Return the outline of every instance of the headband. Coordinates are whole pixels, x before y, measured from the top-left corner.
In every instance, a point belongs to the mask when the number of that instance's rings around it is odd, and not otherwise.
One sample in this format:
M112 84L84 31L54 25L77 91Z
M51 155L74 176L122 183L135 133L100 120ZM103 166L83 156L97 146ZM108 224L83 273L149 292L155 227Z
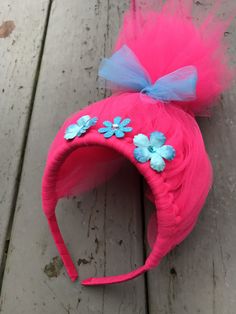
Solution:
M210 105L214 100L229 84L232 78L222 40L224 29L220 21L214 25L214 29L208 28L207 36L203 26L195 26L192 20L183 15L182 9L178 8L173 12L174 1L170 0L160 11L145 12L139 11L139 21L130 10L126 15L117 43L115 51L111 57L103 60L99 69L99 75L113 91L112 96L87 106L67 119L58 132L50 148L43 177L42 188L43 209L48 221L51 232L66 269L72 281L76 280L78 276L77 270L64 243L57 221L55 210L58 199L88 191L111 178L120 168L125 160L130 161L144 178L150 190L149 196L156 208L155 224L157 232L153 230L150 223L148 233L156 239L151 243L152 249L144 265L129 273L115 276L87 279L82 281L82 285L96 285L118 283L132 279L157 266L163 257L178 244L182 242L195 226L199 213L203 206L212 183L212 169L199 128L195 120L195 115L207 113ZM138 24L142 25L142 32L139 33ZM137 31L133 34L134 27ZM166 30L164 35L162 29Z

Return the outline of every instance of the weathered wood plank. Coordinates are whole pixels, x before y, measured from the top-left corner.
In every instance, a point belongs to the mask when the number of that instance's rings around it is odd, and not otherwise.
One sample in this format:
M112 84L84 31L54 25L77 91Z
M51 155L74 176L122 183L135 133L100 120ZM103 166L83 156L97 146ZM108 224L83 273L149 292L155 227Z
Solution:
M235 272L236 254L235 238L236 234L236 213L235 209L236 197L235 189L236 175L235 165L236 143L236 86L234 85L229 92L224 95L221 103L215 109L211 119L201 119L200 124L207 149L213 164L214 172L214 184L196 227L190 236L177 248L165 258L159 267L148 273L149 311L154 314L180 314L187 313L196 314L200 313L205 314L234 314L236 307L236 276ZM235 56L236 44L235 26L226 34L231 44L231 53ZM151 206L147 203L146 210L150 212ZM203 4L197 9L204 10Z
M25 0L21 1L13 0L2 0L0 6L0 110L0 145L1 149L0 156L0 265L4 255L3 253L5 244L7 231L10 217L14 204L18 184L17 179L20 169L21 159L27 125L28 118L30 114L31 101L33 93L35 76L40 53L49 0Z
M97 89L97 70L101 55L109 53L120 23L122 12L127 5L127 1L98 1L69 0L53 2L39 82L34 107L25 158L11 240L2 290L2 314L47 313L108 313L146 313L144 277L127 283L115 286L88 288L81 287L78 282L74 283L70 281L59 263L56 270L49 261L58 255L42 212L40 194L42 173L48 147L53 137L67 115L85 105L104 96L104 90ZM61 228L73 257L80 265L80 279L93 275L111 275L128 271L143 263L143 248L139 191L139 177L131 166L127 165L113 180L104 186L78 198L60 202L57 211Z

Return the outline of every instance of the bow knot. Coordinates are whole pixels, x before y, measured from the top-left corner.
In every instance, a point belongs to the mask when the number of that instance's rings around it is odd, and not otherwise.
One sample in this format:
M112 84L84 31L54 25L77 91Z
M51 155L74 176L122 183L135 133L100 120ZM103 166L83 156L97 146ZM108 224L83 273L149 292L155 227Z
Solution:
M196 87L198 75L196 67L192 66L193 65L183 67L160 78L153 84L150 79L148 74L139 61L131 49L124 45L109 58L102 61L99 70L99 76L103 78L119 88L123 90L129 90L143 93L157 100L160 100L164 102L175 101L192 101L196 99Z

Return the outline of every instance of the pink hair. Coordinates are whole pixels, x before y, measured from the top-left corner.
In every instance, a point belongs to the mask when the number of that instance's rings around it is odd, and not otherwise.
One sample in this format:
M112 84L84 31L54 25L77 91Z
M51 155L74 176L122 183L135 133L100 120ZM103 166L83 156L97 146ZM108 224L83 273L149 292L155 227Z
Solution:
M43 207L56 243L69 274L73 280L77 278L77 272L65 246L56 221L55 208L58 199L70 195L74 195L88 190L109 179L119 168L125 159L130 160L144 177L149 185L151 192L149 196L156 204L158 230L156 240L152 239L153 249L144 266L137 270L128 274L110 278L90 279L82 283L87 285L119 282L133 278L150 268L156 266L163 257L186 237L195 225L197 218L206 198L212 183L212 168L203 141L202 136L194 116L209 113L209 107L218 96L229 86L233 73L229 68L226 47L222 40L229 21L218 21L214 10L202 21L196 25L191 15L191 0L182 2L171 0L158 11L136 8L135 15L132 9L126 14L123 26L117 41L116 50L125 44L134 52L138 59L149 74L153 82L164 75L188 65L194 65L197 69L199 78L197 88L197 100L189 103L170 103L166 104L139 93L120 93L93 104L76 113L67 119L59 131L51 146L49 153L43 180ZM167 161L165 171L157 173L151 169L148 163L142 164L137 162L133 155L134 146L133 141L134 136L140 133L148 135L157 130L164 133L167 139L167 144L175 148L176 156L172 162ZM133 131L126 134L125 138L121 140L114 137L106 139L97 131L105 120L113 121L116 116L131 119ZM74 123L83 115L88 115L99 118L98 123L90 129L86 134L71 141L66 141L63 136L68 126ZM152 238L152 229L149 229L149 238Z

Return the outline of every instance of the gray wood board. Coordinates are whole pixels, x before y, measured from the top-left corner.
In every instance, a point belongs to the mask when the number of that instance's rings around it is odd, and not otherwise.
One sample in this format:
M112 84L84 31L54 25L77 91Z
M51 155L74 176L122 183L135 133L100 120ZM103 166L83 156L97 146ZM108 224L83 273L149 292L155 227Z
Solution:
M236 314L236 275L235 271L236 259L236 213L235 209L236 199L235 183L236 179L235 161L236 147L236 103L235 83L228 92L223 95L221 100L214 110L211 118L199 120L205 144L214 168L214 184L203 209L196 227L189 237L166 257L156 269L149 272L148 277L149 311L156 314L181 314L185 313L194 314ZM235 56L236 40L235 22L226 35L231 47L229 52ZM152 207L148 202L146 206L146 213L151 213ZM201 2L202 4L198 6L198 10L205 11L205 2ZM224 9L228 9L227 4Z
M30 114L31 100L34 87L34 80L40 55L40 50L42 42L49 0L36 0L38 1L26 0L21 1L13 0L2 0L0 6L0 110L0 145L1 149L0 154L0 262L3 258L4 249L9 221L14 204L18 184L17 179L21 166L21 158L24 146L28 118Z
M51 261L56 262L58 254L48 229L47 223L41 208L41 178L48 148L53 137L64 120L70 113L104 96L106 91L97 88L97 71L101 56L109 54L123 16L122 12L127 6L127 1L101 1L67 0L69 1L53 1L49 22L45 47L31 122L12 233L2 290L1 311L6 314L52 313L108 313L146 313L145 286L144 277L119 285L91 288L82 287L78 282L72 283L59 263L57 269L53 269ZM139 177L136 172L130 165L126 165L112 181L88 194L60 202L57 212L61 228L73 258L80 264L79 271L80 277L111 275L127 272L143 263L143 247Z

